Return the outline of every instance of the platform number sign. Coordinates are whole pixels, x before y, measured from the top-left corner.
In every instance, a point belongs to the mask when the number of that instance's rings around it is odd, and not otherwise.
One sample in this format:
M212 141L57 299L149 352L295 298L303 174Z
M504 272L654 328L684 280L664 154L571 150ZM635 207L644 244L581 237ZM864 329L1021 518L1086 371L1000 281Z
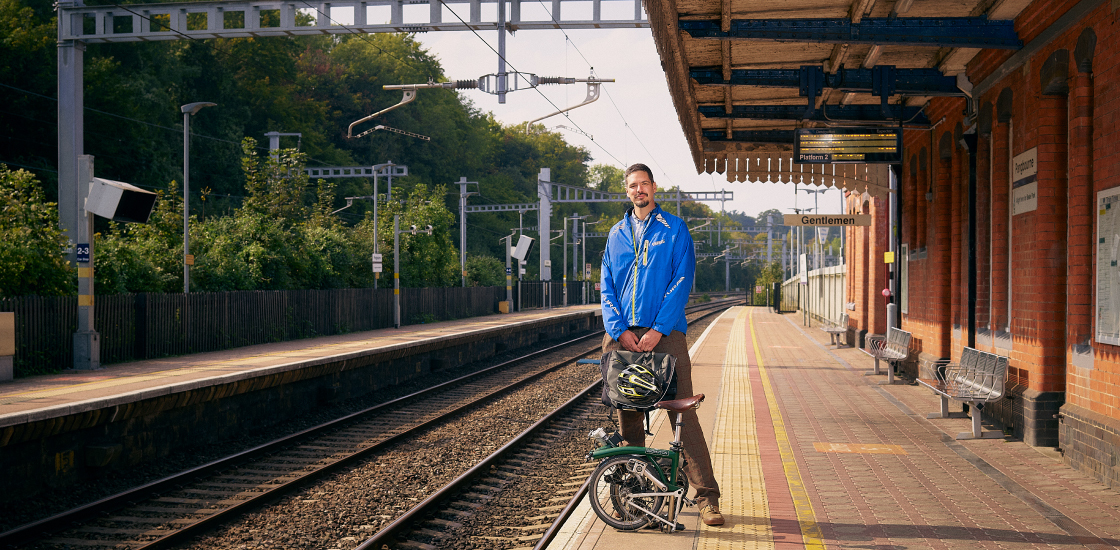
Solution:
M78 244L76 249L77 253L77 262L82 263L90 263L90 246L87 242Z
M506 267L505 270L505 274L508 276L512 275L512 268L510 267Z

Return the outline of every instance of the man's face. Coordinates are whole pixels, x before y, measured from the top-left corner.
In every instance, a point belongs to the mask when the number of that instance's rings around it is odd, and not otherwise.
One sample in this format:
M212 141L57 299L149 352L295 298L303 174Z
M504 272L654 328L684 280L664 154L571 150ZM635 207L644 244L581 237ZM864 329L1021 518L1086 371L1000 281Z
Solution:
M626 177L626 192L628 197L637 208L643 208L649 205L653 200L656 189L656 185L651 179L650 175L644 171L635 171Z

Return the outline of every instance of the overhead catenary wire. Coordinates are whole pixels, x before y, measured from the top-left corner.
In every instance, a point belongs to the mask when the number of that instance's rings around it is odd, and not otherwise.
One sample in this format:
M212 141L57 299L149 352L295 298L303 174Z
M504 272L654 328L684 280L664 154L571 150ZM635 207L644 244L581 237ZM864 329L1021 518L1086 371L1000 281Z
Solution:
M624 123L624 127L628 130L654 163L669 180L670 185L676 186L668 172L660 165L656 157L648 149L637 134L629 124L621 110L613 99L608 88L603 88L606 95ZM551 19L562 33L567 41L585 62L592 71L593 65L582 52L577 45L563 29L559 27L559 22L545 4L543 0L538 0L542 7L548 12ZM621 163L625 167L625 163Z
M520 72L506 57L502 55L472 27L467 24L456 11L443 0L439 0L440 4L444 6L480 40L514 72ZM605 153L616 161L620 165L625 167L624 163L602 145L593 139L590 140ZM561 109L537 87L532 88L559 112ZM586 135L588 133L574 121L568 113L561 113L566 118L581 132ZM506 32L503 28L500 32Z

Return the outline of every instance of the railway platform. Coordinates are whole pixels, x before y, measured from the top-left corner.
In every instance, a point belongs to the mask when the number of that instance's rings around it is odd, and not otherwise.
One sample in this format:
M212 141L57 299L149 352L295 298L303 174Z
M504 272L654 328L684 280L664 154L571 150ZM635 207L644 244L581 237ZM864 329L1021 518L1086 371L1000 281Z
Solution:
M880 385L885 376L869 376L873 361L857 349L830 347L827 332L801 326L801 316L775 314L764 308L734 307L723 314L691 348L695 390L708 396L698 413L712 453L716 477L721 485L720 507L727 524L714 528L700 523L697 508L687 508L681 518L688 530L664 534L657 530L617 531L598 521L585 498L547 548L551 550L868 548L875 549L1032 548L1114 548L1120 546L1120 493L1065 465L1057 449L1034 448L1014 439L955 440L970 422L967 418L926 419L926 413L939 410L939 399L928 390L915 385ZM662 413L653 421L656 435L649 445L664 448L671 438L671 428Z
M6 472L0 484L0 501L29 497L45 487L57 488L94 479L108 471L159 459L188 446L235 438L246 429L266 427L281 420L298 417L327 402L348 399L474 361L488 359L507 351L538 348L568 336L601 329L601 312L598 304L529 311L258 345L220 351L110 365L101 369L22 378L0 384L0 471Z

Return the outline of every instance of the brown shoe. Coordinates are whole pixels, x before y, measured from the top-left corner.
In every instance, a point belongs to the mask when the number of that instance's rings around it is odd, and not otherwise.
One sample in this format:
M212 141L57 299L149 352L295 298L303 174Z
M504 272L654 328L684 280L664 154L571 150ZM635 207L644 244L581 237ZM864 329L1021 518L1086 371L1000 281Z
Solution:
M725 521L719 510L718 505L708 505L701 509L701 518L704 524L711 526L723 525Z

